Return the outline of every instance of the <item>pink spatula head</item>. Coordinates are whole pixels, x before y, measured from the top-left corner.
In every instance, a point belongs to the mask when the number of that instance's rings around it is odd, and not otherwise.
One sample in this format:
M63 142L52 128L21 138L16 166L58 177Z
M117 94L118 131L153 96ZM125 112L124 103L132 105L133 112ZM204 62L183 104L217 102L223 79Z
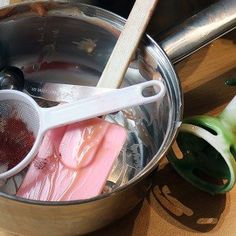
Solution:
M17 192L17 196L35 200L54 201L65 201L83 199L94 197L101 193L103 189L114 162L118 156L126 139L126 130L120 126L108 122L101 119L96 118L90 120L81 122L67 126L64 130L61 128L48 131L43 141L44 141L36 158L32 163L22 184ZM60 145L58 147L58 141L60 141Z
M93 158L99 150L101 142L106 135L107 131L110 126L110 122L102 122L98 119L94 119L82 122L71 125L67 128L64 136L59 147L59 151L61 156L61 162L66 166L73 169L77 170L83 160L83 166L85 163L89 164L89 162L93 160Z

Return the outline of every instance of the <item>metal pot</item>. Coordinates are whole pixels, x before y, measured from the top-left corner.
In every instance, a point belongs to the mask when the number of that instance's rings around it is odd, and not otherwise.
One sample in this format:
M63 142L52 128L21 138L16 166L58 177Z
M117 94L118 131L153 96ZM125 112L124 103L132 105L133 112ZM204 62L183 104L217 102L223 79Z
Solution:
M0 227L8 231L24 235L75 235L88 233L98 229L121 217L128 212L142 200L150 184L150 174L157 166L160 159L164 156L175 137L181 123L183 107L182 94L178 78L172 64L180 60L205 44L232 29L236 26L236 0L223 0L190 19L162 41L159 46L148 36L144 37L125 77L124 86L155 78L161 74L167 87L167 93L161 104L153 104L113 115L109 118L126 126L130 133L130 147L126 151L126 164L132 167L126 182L112 191L88 200L68 202L43 202L24 199L16 197L5 191L0 192ZM6 64L15 65L24 69L30 65L34 70L30 74L25 70L27 79L78 84L95 85L115 44L117 38L125 22L122 18L107 11L94 7L66 1L50 2L52 1L37 3L25 3L7 7L0 10L0 43L5 50L1 59L2 65ZM57 68L41 71L39 69L42 62L50 63L52 61L59 61L67 65L66 69ZM116 177L116 173L111 173L111 177Z

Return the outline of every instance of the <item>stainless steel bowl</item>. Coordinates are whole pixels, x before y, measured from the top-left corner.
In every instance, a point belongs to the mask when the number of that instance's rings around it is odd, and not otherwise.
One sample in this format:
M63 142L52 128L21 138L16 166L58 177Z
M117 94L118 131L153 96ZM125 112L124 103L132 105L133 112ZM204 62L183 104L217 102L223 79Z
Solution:
M73 235L84 234L98 229L123 216L142 200L150 184L150 174L157 166L160 159L164 156L175 137L181 122L183 108L182 93L178 78L172 64L163 49L155 43L147 34L143 39L131 63L122 86L126 86L155 78L162 75L168 92L161 103L131 109L111 115L107 119L122 124L128 129L129 135L128 141L121 155L108 180L108 186L111 182L114 190L91 199L81 201L61 202L41 202L16 197L3 187L0 193L0 227L12 232L25 235ZM44 81L70 83L84 85L96 85L98 80L125 22L124 19L107 11L94 7L66 1L51 2L46 1L39 3L27 3L11 6L0 10L0 44L4 51L0 60L0 65L8 64L17 66L23 69L26 75L27 79ZM188 22L183 29L184 34L181 38L179 33L174 33L175 37L171 36L160 43L174 62L179 60L197 49L197 44L193 44L194 38L192 32L198 28L193 26L190 33ZM221 31L217 31L215 24L211 24L212 27L206 29L208 34L204 35L204 40L199 40L199 47L235 27L236 23L235 11L236 7L235 0L225 0L225 13L232 16L227 22L219 22ZM214 15L219 9L220 5L216 5L207 11ZM210 25L205 12L199 19L205 19L204 23ZM55 65L44 70L40 70L42 63L49 65Z

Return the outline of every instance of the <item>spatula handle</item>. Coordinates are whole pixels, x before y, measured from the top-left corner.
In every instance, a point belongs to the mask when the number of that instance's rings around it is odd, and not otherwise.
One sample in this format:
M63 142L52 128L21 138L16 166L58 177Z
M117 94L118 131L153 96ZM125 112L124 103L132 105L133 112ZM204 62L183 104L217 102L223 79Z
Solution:
M145 30L154 10L158 0L136 0L136 1L132 9L125 26L124 29L119 37L117 42L103 72L101 77L96 87L113 88L118 88L121 84L130 62L131 58L137 47L142 35Z

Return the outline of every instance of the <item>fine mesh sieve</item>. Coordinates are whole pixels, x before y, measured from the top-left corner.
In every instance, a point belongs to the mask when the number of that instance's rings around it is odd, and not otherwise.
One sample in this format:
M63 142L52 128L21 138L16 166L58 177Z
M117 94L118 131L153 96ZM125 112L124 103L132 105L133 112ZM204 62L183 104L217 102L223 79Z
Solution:
M7 163L0 163L3 168L0 168L0 179L8 178L16 174L25 168L30 163L37 153L39 146L44 135L47 130L68 124L92 118L98 116L118 111L128 107L144 104L156 101L164 97L165 91L165 85L160 81L149 81L121 89L113 90L102 94L83 99L79 101L50 108L40 108L37 104L30 96L18 91L8 90L0 91L0 116L2 120L2 129L5 140L13 139L13 142L8 145L10 151L11 149L10 144L17 145L16 151L18 156L21 152L20 158L14 167L12 165L10 169L5 167ZM11 119L21 124L22 130L18 130L17 133L25 133L20 140L20 145L18 145L17 135L16 133L14 137L14 124L9 129L3 124L10 123ZM154 94L147 96L145 92L148 88L153 88Z

